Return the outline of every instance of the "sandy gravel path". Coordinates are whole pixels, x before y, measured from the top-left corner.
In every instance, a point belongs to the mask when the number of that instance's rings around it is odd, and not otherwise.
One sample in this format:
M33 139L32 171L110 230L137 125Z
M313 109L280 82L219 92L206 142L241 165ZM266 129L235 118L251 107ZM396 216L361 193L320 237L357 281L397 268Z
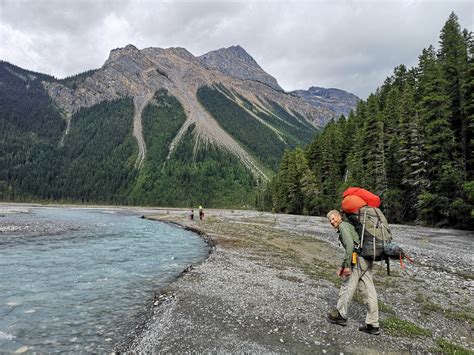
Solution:
M416 264L403 273L397 264L392 263L392 276L386 276L385 269L378 264L375 270L382 329L382 336L370 336L356 330L365 320L365 309L359 296L353 300L347 328L329 324L325 318L327 312L336 304L339 280L334 274L343 252L337 244L337 237L324 218L270 214L251 211L208 210L204 221L188 221L185 210L162 210L153 214L155 219L179 224L207 235L215 243L214 250L205 262L186 273L158 296L150 310L149 319L133 341L121 349L143 352L157 351L174 353L201 352L223 353L234 352L268 353L338 353L421 352L452 352L459 350L474 351L473 328L474 324L473 305L474 284L472 274L472 249L474 237L470 232L401 226L393 226L395 239L416 257Z

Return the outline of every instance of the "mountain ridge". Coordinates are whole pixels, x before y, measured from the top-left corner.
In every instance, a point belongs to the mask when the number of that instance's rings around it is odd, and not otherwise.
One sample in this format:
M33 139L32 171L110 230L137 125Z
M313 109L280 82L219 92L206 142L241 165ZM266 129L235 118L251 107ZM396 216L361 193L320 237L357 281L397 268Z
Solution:
M68 114L72 114L82 107L89 107L103 100L111 100L126 96L134 96L135 112L140 112L156 91L162 88L166 89L181 102L189 116L170 147L170 153L191 124L195 123L196 132L199 138L217 145L239 157L246 166L256 174L265 176L252 157L247 154L216 122L196 100L196 92L200 86L212 86L218 83L227 87L255 105L260 111L271 110L268 100L282 102L286 109L301 113L315 128L323 126L325 117L332 117L332 113L328 110L316 108L281 91L277 91L256 81L251 82L227 75L218 70L202 66L200 61L184 48L147 48L140 50L131 44L122 48L112 50L104 65L79 84L75 90L66 87L60 83L47 83L46 86L50 95L59 107ZM140 116L135 115L134 132L140 147L140 160L145 159L146 151L140 129ZM141 165L141 161L137 161L137 166Z
M113 49L101 67L62 79L28 71L5 62L0 62L0 89L2 110L0 123L4 128L2 145L7 152L0 173L0 198L8 200L37 198L70 201L88 201L105 203L187 205L194 203L227 207L248 205L258 185L269 178L276 170L284 150L308 143L317 130L329 120L337 118L331 110L314 106L300 98L272 87L256 78L240 78L210 67L184 48L137 48L131 44L121 48ZM239 46L227 51L254 69L263 71L245 50ZM30 137L41 137L32 149ZM42 118L38 120L36 107L41 107Z
M360 100L356 95L337 88L327 88L312 86L306 90L295 90L290 92L290 94L303 98L307 102L315 106L328 109L334 112L337 117L344 115L346 118L355 107Z
M263 70L258 64L240 45L237 45L208 52L198 57L198 60L207 68L218 70L224 74L245 80L247 79L261 82L268 85L274 89L280 91L284 91L280 86L275 78Z

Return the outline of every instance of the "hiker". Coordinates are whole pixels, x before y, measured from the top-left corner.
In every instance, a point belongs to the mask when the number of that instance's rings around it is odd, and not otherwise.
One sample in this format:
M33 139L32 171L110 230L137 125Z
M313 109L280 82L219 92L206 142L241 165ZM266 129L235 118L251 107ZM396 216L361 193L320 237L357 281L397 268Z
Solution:
M194 211L192 208L189 216L190 218L190 220L192 220L194 219Z
M199 206L199 217L201 221L204 217L204 212L202 206Z
M361 256L354 252L354 247L359 245L360 239L353 225L342 220L342 216L340 212L336 210L332 210L326 215L331 224L338 232L340 241L345 250L344 260L337 274L343 278L339 293L337 308L332 311L328 314L328 320L332 323L343 326L347 326L347 318L348 308L357 287L363 295L364 302L367 306L368 310L364 326L359 327L359 330L369 334L380 335L379 325L378 306L377 296L373 281L372 272L372 261Z

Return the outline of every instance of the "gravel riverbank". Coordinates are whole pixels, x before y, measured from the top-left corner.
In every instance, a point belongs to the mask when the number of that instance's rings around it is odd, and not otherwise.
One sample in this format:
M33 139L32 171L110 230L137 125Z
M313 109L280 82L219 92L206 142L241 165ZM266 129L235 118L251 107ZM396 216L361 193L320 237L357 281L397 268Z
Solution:
M137 336L123 349L141 352L155 351L176 353L191 352L361 353L388 352L453 352L457 350L474 351L473 329L474 325L473 304L474 283L472 275L472 249L474 236L471 232L392 225L396 242L415 258L415 263L402 272L397 262L392 262L392 276L387 276L385 268L378 263L375 269L376 286L379 296L382 336L370 336L356 330L365 320L365 308L357 295L351 305L348 326L342 327L328 323L326 319L327 312L336 305L339 281L335 274L343 251L338 245L336 233L331 229L325 218L272 214L252 211L208 210L204 221L186 219L186 210L159 210L150 218L175 223L196 230L210 238L214 244L213 251L205 262L186 273L163 291L154 302L147 322Z

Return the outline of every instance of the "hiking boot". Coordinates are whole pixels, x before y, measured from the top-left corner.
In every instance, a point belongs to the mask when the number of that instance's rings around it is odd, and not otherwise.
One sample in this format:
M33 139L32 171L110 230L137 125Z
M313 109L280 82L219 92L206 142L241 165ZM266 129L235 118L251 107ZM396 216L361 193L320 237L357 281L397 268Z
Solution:
M380 335L380 331L379 327L373 327L373 326L369 324L365 324L367 325L361 326L359 327L359 331L361 331L369 334L376 335Z
M346 326L347 324L347 319L346 319L342 317L337 309L332 310L334 311L329 312L327 317L330 322L334 324L337 324L342 326Z

